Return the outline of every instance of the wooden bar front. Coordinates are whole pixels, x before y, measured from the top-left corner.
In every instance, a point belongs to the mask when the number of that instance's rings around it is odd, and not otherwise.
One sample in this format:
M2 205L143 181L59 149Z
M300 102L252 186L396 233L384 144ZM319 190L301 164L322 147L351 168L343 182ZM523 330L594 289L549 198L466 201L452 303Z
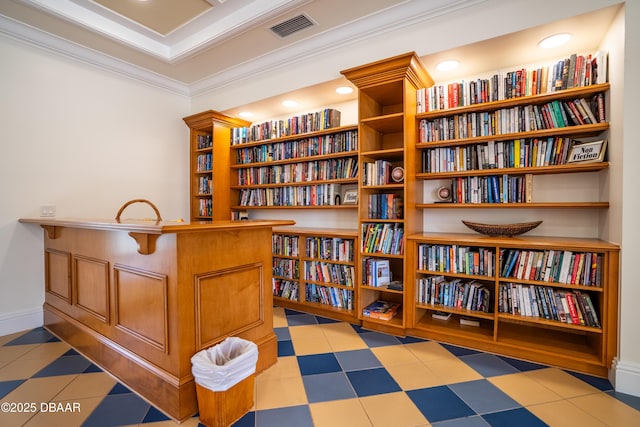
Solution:
M277 340L273 330L271 278L272 272L271 237L273 226L292 225L294 221L216 221L211 223L189 224L173 222L137 221L122 223L118 221L28 218L19 221L40 224L45 230L44 250L45 282L44 326L174 419L183 420L197 413L196 391L190 360L195 353L216 344L229 336L236 336L255 342L259 349L257 373L275 363L277 358Z

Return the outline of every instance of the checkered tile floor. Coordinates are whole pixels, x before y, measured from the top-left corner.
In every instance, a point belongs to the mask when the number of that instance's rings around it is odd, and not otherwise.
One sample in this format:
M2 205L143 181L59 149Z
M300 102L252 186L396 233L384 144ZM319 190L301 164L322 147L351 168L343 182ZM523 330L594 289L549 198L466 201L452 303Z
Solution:
M616 393L607 380L531 363L416 338L401 338L365 330L349 324L281 308L274 308L274 325L278 340L279 357L277 364L256 377L254 408L233 426L283 427L328 426L333 427L472 426L640 426L640 398ZM0 426L168 426L178 425L43 328L0 337ZM197 416L180 425L200 426Z

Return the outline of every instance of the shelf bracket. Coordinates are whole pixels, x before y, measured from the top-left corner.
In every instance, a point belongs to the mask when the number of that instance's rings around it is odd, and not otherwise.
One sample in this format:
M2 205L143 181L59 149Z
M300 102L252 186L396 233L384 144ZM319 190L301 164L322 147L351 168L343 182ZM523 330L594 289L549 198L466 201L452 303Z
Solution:
M57 232L57 227L52 225L41 225L42 228L46 231L48 238L52 240L57 238L58 237Z
M139 233L135 232L129 232L128 234L137 242L138 248L137 250L139 254L148 255L155 253L155 247L156 241L160 235L158 234Z

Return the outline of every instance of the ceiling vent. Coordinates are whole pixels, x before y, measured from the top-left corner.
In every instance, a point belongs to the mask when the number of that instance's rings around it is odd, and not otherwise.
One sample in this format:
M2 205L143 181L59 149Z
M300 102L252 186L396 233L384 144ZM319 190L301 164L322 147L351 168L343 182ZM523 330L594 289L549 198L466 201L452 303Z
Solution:
M280 37L283 38L288 36L294 33L315 25L315 23L309 19L306 15L302 14L270 27L270 30Z

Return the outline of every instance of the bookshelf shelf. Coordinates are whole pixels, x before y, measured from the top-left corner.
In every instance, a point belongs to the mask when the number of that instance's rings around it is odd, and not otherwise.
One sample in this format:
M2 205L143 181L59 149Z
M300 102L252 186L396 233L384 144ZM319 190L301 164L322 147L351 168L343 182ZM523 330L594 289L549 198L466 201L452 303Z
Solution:
M417 283L417 287L411 291L408 334L468 346L467 339L472 338L474 347L487 349L507 355L604 376L617 352L617 323L619 246L598 239L550 237L541 236L495 237L463 233L419 233L408 236L408 260L414 267L407 277L409 283ZM488 311L468 310L468 302L485 297L489 293ZM448 320L433 319L431 315L436 312L452 313ZM477 319L478 326L461 325L458 320L464 318ZM485 270L485 274L463 274L470 268ZM439 301L443 298L444 304L420 301L426 297ZM558 343L558 347L550 353L551 343ZM423 264L442 268L424 268ZM485 289L477 296L480 288Z
M593 163L576 163L561 165L533 167L510 168L470 170L433 173L420 173L416 174L416 178L425 180L446 179L450 179L454 177L473 176L503 175L504 174L510 175L531 174L537 175L569 173L579 173L600 171L609 168L609 162L595 162Z
M498 209L526 209L541 208L545 209L562 208L596 208L600 209L609 207L609 202L534 202L530 203L438 203L416 204L416 207L424 209L471 209L480 208L484 209L489 208Z
M267 206L247 206L235 205L231 207L231 210L236 211L245 211L249 209L253 210L254 209L343 209L350 210L357 209L357 205L315 205L285 206L281 205Z

